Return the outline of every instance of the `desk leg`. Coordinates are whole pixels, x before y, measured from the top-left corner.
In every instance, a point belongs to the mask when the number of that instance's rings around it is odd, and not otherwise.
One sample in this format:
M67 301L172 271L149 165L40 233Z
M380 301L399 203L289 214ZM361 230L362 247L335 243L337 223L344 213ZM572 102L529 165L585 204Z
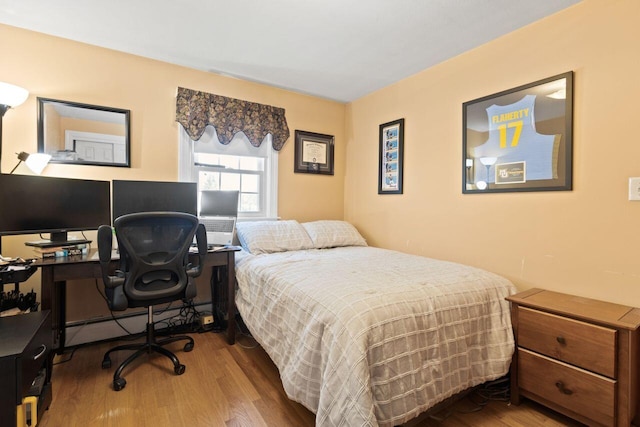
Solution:
M60 331L60 308L58 304L59 296L56 292L53 276L54 272L52 266L43 266L41 269L41 310L51 310L52 337L53 347L54 350L59 347ZM53 358L54 352L50 352Z
M53 266L42 266L41 271L41 310L51 310L53 342L53 349L59 354L63 353L65 340L66 310L66 281L54 282L54 270ZM54 353L52 352L52 358Z
M235 279L234 256L227 254L227 264L213 266L210 284L211 294L212 311L217 321L226 326L227 332L227 340L230 345L235 344L236 327L235 316L236 312L235 303ZM224 319L225 314L227 318L226 323Z
M54 282L54 306L59 308L59 311L56 316L57 322L58 341L57 354L61 354L64 352L66 339L66 281Z
M41 306L42 310L49 310L53 310L52 306L53 282L53 268L48 266L44 267L41 267ZM52 320L54 320L53 312L52 312ZM55 322L53 326L55 329Z
M227 305L228 317L227 336L228 344L232 345L235 343L236 329L236 322L235 315L236 317L235 294L235 257L233 251L228 251L227 270L227 290L228 300Z

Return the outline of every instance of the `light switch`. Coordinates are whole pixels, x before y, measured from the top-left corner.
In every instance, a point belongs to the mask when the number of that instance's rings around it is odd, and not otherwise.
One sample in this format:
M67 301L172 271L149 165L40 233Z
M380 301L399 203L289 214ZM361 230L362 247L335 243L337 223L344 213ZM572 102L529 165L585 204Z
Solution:
M632 177L630 178L629 179L629 196L628 196L630 201L640 201L640 177Z

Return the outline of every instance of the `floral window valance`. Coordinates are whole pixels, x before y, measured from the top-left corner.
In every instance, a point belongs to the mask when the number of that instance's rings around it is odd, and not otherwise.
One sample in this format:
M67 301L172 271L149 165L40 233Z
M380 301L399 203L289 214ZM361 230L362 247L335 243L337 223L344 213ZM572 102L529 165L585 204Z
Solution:
M285 109L276 107L178 87L176 110L176 121L180 123L192 140L198 141L204 132L207 125L211 125L215 127L219 140L223 144L228 144L238 132L243 132L253 146L258 148L268 133L272 135L272 145L275 150L280 150L290 135L285 116Z

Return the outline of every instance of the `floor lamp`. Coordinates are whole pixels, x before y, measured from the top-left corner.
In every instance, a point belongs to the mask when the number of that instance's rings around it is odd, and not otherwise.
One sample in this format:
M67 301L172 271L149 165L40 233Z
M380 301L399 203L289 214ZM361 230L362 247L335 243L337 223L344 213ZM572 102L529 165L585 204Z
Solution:
M2 121L5 113L10 109L20 105L28 98L29 93L26 89L4 82L0 82L0 173L1 171L2 149ZM1 245L1 236L0 239L0 257L2 248Z

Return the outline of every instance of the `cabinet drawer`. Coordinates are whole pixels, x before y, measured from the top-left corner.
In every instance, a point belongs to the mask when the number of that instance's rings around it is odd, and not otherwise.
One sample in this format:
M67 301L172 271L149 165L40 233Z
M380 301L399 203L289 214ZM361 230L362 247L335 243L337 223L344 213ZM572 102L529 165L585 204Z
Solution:
M603 425L613 425L615 420L615 395L616 381L592 373L523 349L518 349L518 386L522 389L555 403L569 410L582 415Z
M522 307L518 308L518 325L517 338L518 346L526 348L597 373L604 375L610 378L616 378L616 345L617 331L612 329L591 324Z
M25 348L20 358L20 385L23 397L28 392L34 379L37 375L38 371L43 367L52 348L52 340L51 319L48 315L45 321L41 324L38 330Z

